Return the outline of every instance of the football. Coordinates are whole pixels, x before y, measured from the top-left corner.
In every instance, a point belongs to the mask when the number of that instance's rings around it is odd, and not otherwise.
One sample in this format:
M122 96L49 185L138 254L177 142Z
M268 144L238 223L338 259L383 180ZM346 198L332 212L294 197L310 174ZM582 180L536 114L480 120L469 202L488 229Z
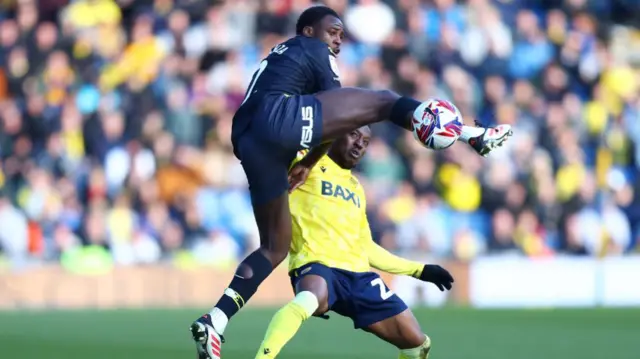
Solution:
M436 150L446 149L455 143L461 134L463 124L461 115L459 111L453 104L448 101L439 99L429 99L418 106L414 112L412 121L414 138L424 146L431 149Z

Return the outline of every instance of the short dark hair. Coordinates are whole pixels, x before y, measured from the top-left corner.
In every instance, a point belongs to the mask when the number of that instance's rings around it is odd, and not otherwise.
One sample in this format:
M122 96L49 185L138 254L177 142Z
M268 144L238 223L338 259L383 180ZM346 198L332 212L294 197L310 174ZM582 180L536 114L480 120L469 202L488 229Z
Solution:
M339 18L339 15L332 9L326 6L322 5L317 5L308 8L300 15L297 21L296 26L296 34L301 35L305 27L310 26L312 27L322 20L325 16L330 15Z

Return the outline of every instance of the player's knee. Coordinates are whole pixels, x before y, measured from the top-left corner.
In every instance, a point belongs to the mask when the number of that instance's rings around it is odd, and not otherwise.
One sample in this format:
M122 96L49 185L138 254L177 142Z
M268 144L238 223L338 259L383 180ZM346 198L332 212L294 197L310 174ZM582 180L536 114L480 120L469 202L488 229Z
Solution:
M318 307L316 309L313 314L315 316L320 316L326 314L329 310L328 304L326 300L322 300L324 301L319 301Z
M320 276L311 274L303 277L296 287L296 291L299 293L307 292L314 296L317 300L317 306L314 311L312 315L317 316L322 315L329 311L328 298L328 290L326 280Z
M400 358L405 359L417 359L426 358L431 348L431 340L426 334L420 333L416 338L411 340L413 344L417 344L408 349L404 349L400 350ZM421 340L416 340L417 338L421 338Z
M421 332L417 332L412 335L412 337L409 342L412 348L423 347L430 347L430 338L425 334Z
M308 291L302 291L297 294L293 301L295 303L305 311L307 318L315 314L318 309L319 303L318 298L312 293Z

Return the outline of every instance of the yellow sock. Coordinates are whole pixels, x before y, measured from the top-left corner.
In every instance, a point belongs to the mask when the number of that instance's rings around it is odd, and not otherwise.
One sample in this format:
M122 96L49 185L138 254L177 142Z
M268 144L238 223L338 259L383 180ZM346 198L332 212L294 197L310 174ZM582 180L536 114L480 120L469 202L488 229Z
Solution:
M430 339L427 335L425 341L420 347L409 349L404 349L400 351L399 359L428 359L429 353L431 347L431 343Z
M268 359L275 358L286 344L297 332L303 322L309 318L318 307L318 300L310 291L299 292L296 298L280 309L273 317L269 325L264 339L256 355L256 359Z

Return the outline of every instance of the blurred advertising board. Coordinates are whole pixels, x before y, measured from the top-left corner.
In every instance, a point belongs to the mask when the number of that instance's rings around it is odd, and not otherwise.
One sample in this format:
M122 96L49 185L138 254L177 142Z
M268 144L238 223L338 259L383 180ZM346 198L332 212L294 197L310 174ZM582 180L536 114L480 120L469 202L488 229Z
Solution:
M210 307L215 303L233 276L234 271L203 268L187 270L166 265L157 265L137 267L117 267L106 273L91 275L71 274L58 265L49 265L17 273L8 273L0 274L0 310L13 309L35 309L48 308L71 309L94 308L147 308ZM291 299L293 295L288 276L282 268L278 268L263 284L249 305L278 305Z
M640 257L632 256L600 259L559 257L540 259L513 258L501 257L480 259L472 262L469 268L469 303L475 307L517 308L538 307L583 307L606 306L640 306Z
M599 304L606 306L640 306L640 256L626 257L605 260L600 263L600 270L599 274L600 288Z
M207 308L215 304L234 274L234 269L223 270L204 267L177 268L170 265L159 265L116 267L109 270L90 274L73 274L58 265L50 264L17 272L0 271L0 310L29 309L55 309L170 308L192 307ZM282 305L293 298L293 292L285 265L280 266L262 285L247 306L271 306ZM391 283L390 275L382 275L387 283Z
M411 306L428 306L437 307L447 304L468 305L481 308L526 308L617 306L640 306L640 257L627 257L600 259L556 258L550 259L537 259L498 257L487 257L468 263L455 262L440 263L450 270L456 280L453 291L442 293L432 285L412 278L383 274L384 282ZM18 272L0 272L0 310L26 309L147 308L209 307L216 302L233 275L233 271L208 268L178 268L168 265L153 265L137 267L117 267L107 272L89 275L72 274L57 265L47 265ZM253 306L272 306L284 304L294 296L285 266L281 266L263 284L248 305Z

